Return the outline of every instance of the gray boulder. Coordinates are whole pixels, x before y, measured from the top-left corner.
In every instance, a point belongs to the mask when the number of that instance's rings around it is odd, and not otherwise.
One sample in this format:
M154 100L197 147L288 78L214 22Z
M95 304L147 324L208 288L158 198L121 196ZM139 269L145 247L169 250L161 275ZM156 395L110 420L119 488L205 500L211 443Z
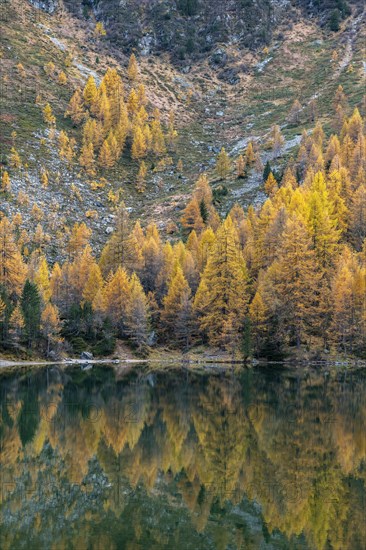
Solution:
M80 355L80 359L85 360L92 360L93 358L93 354L91 352L83 351Z
M58 8L59 0L29 0L31 4L35 7L44 11L50 14L53 14L56 10Z

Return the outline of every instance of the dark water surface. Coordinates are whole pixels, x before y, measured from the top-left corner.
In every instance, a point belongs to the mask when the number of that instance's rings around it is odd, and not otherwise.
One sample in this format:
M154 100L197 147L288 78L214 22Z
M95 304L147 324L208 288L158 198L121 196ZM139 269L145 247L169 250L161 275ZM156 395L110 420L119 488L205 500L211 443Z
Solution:
M146 367L136 367L129 374L116 373L112 367L103 365L84 372L79 366L66 369L54 366L40 370L0 376L0 476L1 482L0 549L175 549L319 549L364 550L366 538L366 436L366 375L365 371L331 372L276 366L237 371L227 368L225 372L194 372L180 369L148 373Z

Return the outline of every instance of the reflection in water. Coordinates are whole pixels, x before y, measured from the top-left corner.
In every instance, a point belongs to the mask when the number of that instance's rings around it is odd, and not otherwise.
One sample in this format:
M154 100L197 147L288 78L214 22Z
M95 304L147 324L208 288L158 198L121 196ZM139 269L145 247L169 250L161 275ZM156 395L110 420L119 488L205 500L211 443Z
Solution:
M67 371L53 367L44 371L2 378L0 402L1 548L155 549L223 549L294 548L362 550L366 539L365 516L366 447L365 429L366 403L366 375L361 372L333 374L269 368L204 375L185 371L145 373L141 367L119 380L112 369L95 367L87 373L76 368Z

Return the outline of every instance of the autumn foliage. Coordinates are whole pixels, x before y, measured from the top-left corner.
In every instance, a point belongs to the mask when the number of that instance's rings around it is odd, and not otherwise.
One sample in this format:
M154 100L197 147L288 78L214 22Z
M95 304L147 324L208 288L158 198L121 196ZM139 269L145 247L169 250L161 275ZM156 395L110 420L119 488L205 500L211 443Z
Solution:
M123 202L116 210L114 231L98 258L89 244L91 234L85 223L75 224L69 236L62 264L49 265L41 249L35 249L30 256L23 245L24 235L19 229L22 219L0 219L0 321L2 346L24 344L33 348L43 341L47 351L64 341L75 351L88 346L98 353L112 353L116 337L124 339L143 353L155 341L186 349L199 342L234 352L242 350L244 355L279 356L289 349L332 349L363 356L366 348L366 187L366 145L361 115L356 109L349 118L344 118L341 131L327 139L319 122L311 134L304 132L297 155L279 176L269 171L263 187L268 197L260 208L249 207L246 213L237 203L223 220L215 208L212 189L207 176L200 176L180 219L183 240L164 241L155 223L143 228L139 221L133 222ZM132 138L132 156L140 161L136 184L143 191L147 166L142 159L149 149L160 155L166 146L158 112L147 115L143 88L131 91L126 105L121 80L115 70L109 70L98 88L90 77L82 95L78 92L74 105L81 103L87 115L80 161L87 172L94 173L96 162L110 168L118 159L128 135ZM238 175L256 161L256 151L251 142L239 162ZM75 144L61 131L58 142L63 156L71 156ZM218 174L223 178L229 168L224 148L219 155ZM1 190L8 192L11 187L11 175L4 171ZM282 143L277 126L273 131L273 141ZM45 172L41 183L47 188L48 178ZM43 212L35 207L31 210L34 217ZM36 240L42 243L41 226Z
M116 69L108 68L100 84L96 83L94 76L89 77L83 89L76 89L70 100L64 117L70 117L76 128L81 125L82 141L79 152L79 163L89 175L93 175L96 168L111 169L119 162L124 153L139 162L150 154L157 157L165 154L167 147L174 149L177 133L174 122L174 114L170 113L166 131L164 131L161 121L160 113L157 109L149 110L148 101L144 84L139 81L139 70L136 58L132 54L128 69L128 86L126 87ZM44 112L45 119L48 123L52 112ZM61 156L65 156L63 152L59 152ZM139 190L143 189L140 183Z

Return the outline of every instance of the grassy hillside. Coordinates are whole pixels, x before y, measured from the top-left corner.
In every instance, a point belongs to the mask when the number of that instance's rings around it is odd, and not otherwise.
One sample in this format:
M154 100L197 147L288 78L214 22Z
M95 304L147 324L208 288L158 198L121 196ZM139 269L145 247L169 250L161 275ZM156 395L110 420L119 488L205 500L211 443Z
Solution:
M84 221L92 228L97 250L106 241L108 228L113 225L113 205L108 198L108 192L119 190L133 217L141 217L143 222L154 219L163 231L170 222L177 222L195 181L200 173L207 171L214 188L222 184L228 189L219 206L223 214L236 200L245 206L254 201L261 201L262 174L253 170L246 179L237 179L234 169L225 182L218 182L214 169L216 156L223 145L234 160L251 139L261 145L262 163L268 160L279 170L284 160L295 153L302 130L314 126L308 107L311 100L316 98L316 114L329 135L329 116L335 91L341 83L352 106L362 107L365 71L362 58L365 35L364 16L355 8L352 14L342 22L339 32L331 33L327 27L321 30L316 20L300 17L298 22L276 28L268 47L249 51L240 44L219 45L195 61L188 61L182 68L173 65L169 54L139 58L141 80L146 86L150 105L159 107L165 121L170 110L174 110L180 136L168 166L157 168L155 159L148 159L147 191L139 194L135 187L138 164L125 154L115 169L100 171L94 179L86 176L76 162L70 167L60 160L43 118L42 109L48 102L56 115L56 141L59 130L65 130L80 142L80 133L64 115L69 100L76 86L83 86L91 73L99 82L108 66L117 68L127 85L126 72L129 51L124 51L107 36L97 38L94 33L95 21L91 16L86 20L61 9L51 15L22 1L13 0L2 5L2 27L1 48L2 66L0 107L1 161L4 168L8 167L10 148L15 144L23 163L22 169L9 169L12 185L12 193L1 197L1 211L10 216L20 211L23 217L22 227L34 233L38 222L52 238L47 248L51 254L65 239L68 229L77 221ZM269 130L275 123L280 125L287 142L277 159L265 146ZM295 98L303 107L298 124L290 124L286 118ZM43 169L49 173L49 187L43 190L40 180ZM91 182L103 177L108 181L104 188L92 189ZM67 84L61 85L57 79L61 70L67 75ZM56 67L51 77L45 68L51 61ZM179 158L183 161L183 174L176 169ZM27 194L30 201L19 199L19 191ZM31 213L36 203L42 214Z

